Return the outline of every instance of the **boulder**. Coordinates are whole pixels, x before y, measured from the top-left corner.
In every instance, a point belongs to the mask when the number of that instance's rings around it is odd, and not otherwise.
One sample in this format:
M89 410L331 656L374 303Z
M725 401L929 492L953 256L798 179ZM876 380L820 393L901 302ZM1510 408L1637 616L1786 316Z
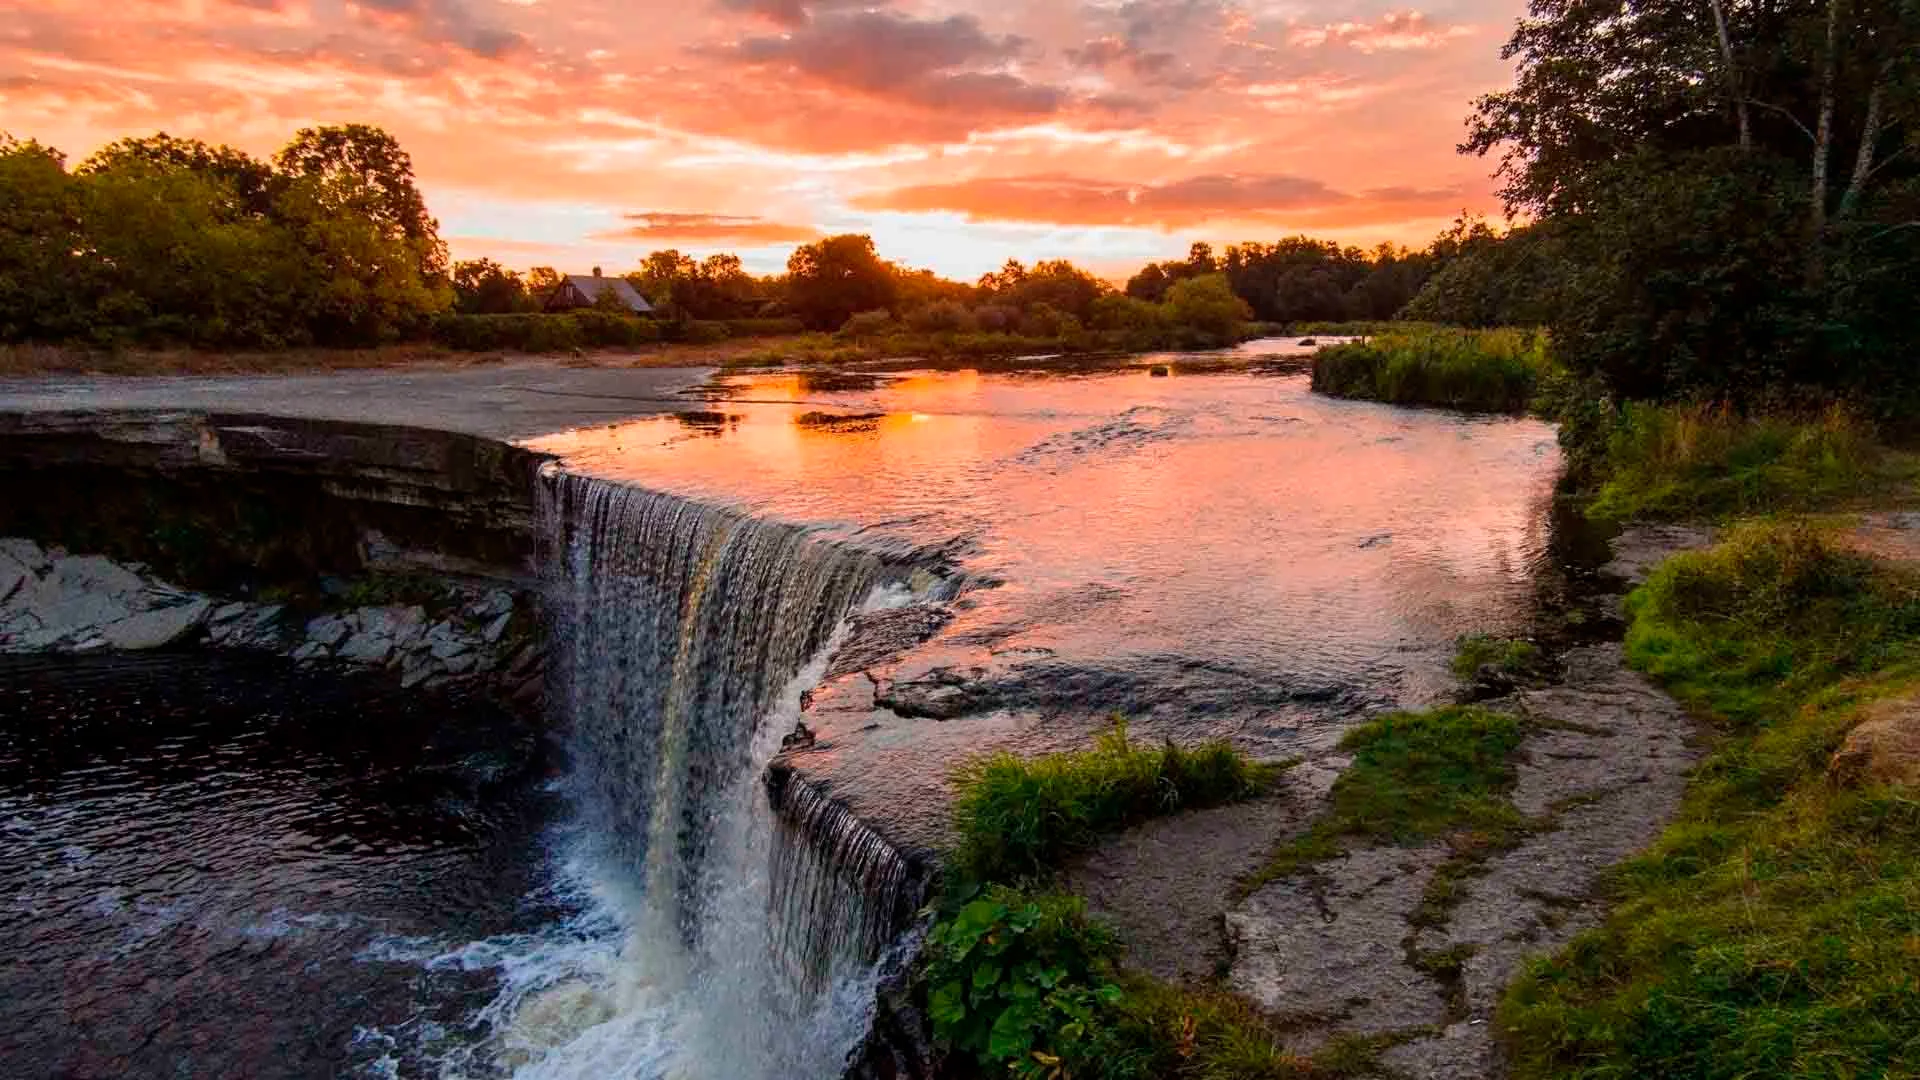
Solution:
M22 538L0 538L0 555L25 567L34 574L44 573L50 566L51 556L34 541Z
M330 650L348 636L352 628L345 619L337 616L322 616L309 621L306 627L305 636L306 640L324 650Z
M108 647L128 651L147 651L174 644L186 638L203 624L211 609L211 602L204 599L194 599L185 603L141 612L101 628L100 635Z
M1920 787L1920 694L1881 700L1866 707L1863 720L1850 734L1845 743L1830 761L1829 777L1842 786L1859 786L1867 784L1888 784L1906 787Z

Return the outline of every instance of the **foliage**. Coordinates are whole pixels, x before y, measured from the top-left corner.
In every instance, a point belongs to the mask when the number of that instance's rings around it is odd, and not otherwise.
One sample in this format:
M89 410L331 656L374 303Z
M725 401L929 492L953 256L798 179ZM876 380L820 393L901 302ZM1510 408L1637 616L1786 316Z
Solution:
M1920 14L1911 0L1795 0L1782 4L1661 0L1625 5L1537 0L1507 46L1520 71L1515 87L1480 100L1465 151L1501 154L1509 209L1529 212L1559 244L1565 261L1549 320L1565 366L1600 378L1620 400L1702 397L1750 404L1782 394L1863 399L1884 417L1900 414L1920 390L1910 359L1920 347L1920 327L1907 315L1910 293L1894 286L1920 272L1920 158L1910 152L1920 132Z
M1472 681L1484 669L1490 667L1503 674L1511 676L1523 675L1536 669L1543 659L1539 647L1528 641L1480 635L1470 635L1460 640L1450 668L1455 677L1464 681Z
M1593 1078L1656 1076L1700 1080L1768 1075L1832 1078L1909 1075L1920 1069L1920 984L1913 978L1914 944L1920 932L1920 808L1910 789L1835 783L1826 775L1829 759L1870 702L1920 692L1920 583L1909 574L1855 555L1803 524L1747 525L1714 550L1676 557L1631 598L1630 659L1722 727L1724 737L1691 781L1681 814L1651 850L1613 875L1615 907L1607 922L1533 968L1510 988L1499 1014L1522 1077Z
M545 296L530 294L520 275L489 259L454 263L452 275L456 310L462 314L477 315L508 314L535 310Z
M1370 252L1300 236L1269 245L1252 243L1231 246L1218 258L1209 244L1194 244L1186 260L1149 265L1127 283L1127 296L1157 304L1181 281L1224 273L1234 293L1249 304L1252 318L1270 322L1390 320L1408 303L1443 259L1433 251L1411 252L1386 244Z
M1727 407L1628 405L1606 434L1606 451L1597 471L1597 493L1587 513L1598 519L1682 518L1814 509L1888 490L1899 482L1911 483L1911 468L1905 458L1888 454L1877 445L1872 426L1837 406L1809 416L1763 413L1743 415Z
M1430 405L1477 411L1523 411L1554 372L1544 334L1512 330L1478 331L1431 330L1399 333L1323 348L1313 359L1313 389L1321 393L1401 404Z
M1163 321L1191 336L1196 343L1218 347L1234 343L1240 339L1246 323L1253 317L1253 309L1236 295L1226 275L1213 274L1188 278L1177 283L1168 290L1164 308Z
M471 352L505 351L532 354L568 352L580 348L632 348L661 341L662 328L657 322L629 315L607 313L588 309L562 314L476 315L446 315L437 320L432 333L436 341L452 349Z
M794 314L811 329L832 331L843 327L856 313L891 309L897 294L895 267L878 257L871 237L863 235L833 236L795 250L788 263L788 302Z
M895 323L891 313L884 309L859 312L850 317L839 329L840 336L854 340L868 340L885 334L894 328Z
M1043 876L1065 855L1086 846L1098 835L1157 815L1231 801L1248 795L1263 783L1263 772L1223 740L1186 748L1169 742L1158 748L1140 748L1129 741L1125 722L1117 719L1113 730L1101 736L1093 750L1027 759L1005 752L967 762L956 773L955 829L959 839L953 861L958 871L976 881L1010 881Z
M1550 321L1570 267L1564 243L1553 229L1536 225L1514 229L1504 235L1497 234L1482 221L1461 218L1450 234L1444 234L1431 251L1445 250L1447 255L1433 257L1438 267L1400 313L1403 319L1476 328L1544 325Z
M411 165L394 140L373 128L351 126L302 130L271 167L234 150L160 135L114 143L71 172L60 155L38 144L0 138L0 339L11 341L75 341L104 346L163 343L201 346L270 348L311 343L365 346L416 335L451 304L443 248L412 179Z
M927 939L924 959L929 986L928 1011L937 1040L976 1059L983 1068L1024 1078L1082 1074L1078 1066L1104 1061L1115 1049L1113 1012L1124 996L1115 981L1114 963L1120 950L1110 932L1087 917L1082 900L1057 894L1031 894L996 885L932 928Z
M1465 831L1486 843L1513 837L1527 825L1506 796L1515 781L1513 758L1523 735L1520 721L1510 714L1474 707L1454 706L1419 712L1390 713L1353 728L1341 741L1341 749L1353 755L1353 764L1335 781L1328 810L1306 834L1280 849L1269 864L1242 885L1249 891L1337 853L1342 840L1354 837L1409 846L1443 834Z

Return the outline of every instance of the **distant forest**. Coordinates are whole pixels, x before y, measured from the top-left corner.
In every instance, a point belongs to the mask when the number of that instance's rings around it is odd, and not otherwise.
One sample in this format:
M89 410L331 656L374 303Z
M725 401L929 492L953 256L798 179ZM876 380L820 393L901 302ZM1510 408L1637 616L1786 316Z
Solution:
M553 267L519 273L487 259L452 264L400 143L377 127L352 125L302 130L268 162L227 147L162 134L118 141L70 168L63 154L38 142L0 136L0 341L239 348L370 345L432 336L436 321L449 314L504 315L537 312L562 278ZM1068 261L1013 262L968 284L884 260L865 235L831 236L796 249L783 276L754 277L733 254L697 259L675 250L653 252L618 273L632 282L667 322L754 322L836 332L858 316L884 312L901 326L928 332L980 332L1058 338L1084 328L1124 331L1162 320L1179 283L1193 281L1187 306L1220 302L1220 281L1246 306L1233 317L1277 323L1390 319L1402 314L1479 326L1541 320L1533 290L1502 280L1470 296L1463 290L1427 297L1422 290L1447 268L1516 243L1479 221L1464 220L1419 252L1390 245L1364 250L1300 237L1214 249L1196 243L1187 259L1149 265L1120 289Z

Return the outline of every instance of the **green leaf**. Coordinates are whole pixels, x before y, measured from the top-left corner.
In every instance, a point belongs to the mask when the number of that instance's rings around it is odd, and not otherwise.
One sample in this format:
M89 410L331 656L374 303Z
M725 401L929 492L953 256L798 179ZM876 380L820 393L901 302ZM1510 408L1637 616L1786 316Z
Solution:
M1038 1020L1037 1009L1027 1005L1015 1004L1002 1012L993 1025L988 1044L988 1054L996 1060L1007 1061L1025 1057L1034 1045L1033 1032Z
M972 986L975 991L983 991L989 989L999 982L1003 970L998 965L985 965L976 969L973 975Z
M929 998L929 1013L937 1028L948 1029L959 1025L966 1017L965 987L957 980L935 987Z

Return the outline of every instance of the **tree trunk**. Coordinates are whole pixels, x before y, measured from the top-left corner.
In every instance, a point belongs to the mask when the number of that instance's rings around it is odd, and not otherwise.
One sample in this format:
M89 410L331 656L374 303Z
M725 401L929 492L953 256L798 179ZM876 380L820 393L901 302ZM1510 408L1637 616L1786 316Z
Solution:
M1881 130L1884 93L1884 79L1887 69L1884 65L1869 95L1866 116L1852 178L1841 202L1839 214L1843 219L1855 211L1873 171L1876 146Z
M1725 76L1736 109L1739 131L1739 146L1743 151L1751 149L1752 141L1749 108L1742 80L1736 67L1723 0L1709 0L1714 17L1722 56Z
M1836 94L1840 0L1828 0L1826 48L1822 66L1819 109L1812 166L1810 262L1814 278L1818 279L1824 275L1824 249L1828 220L1829 165Z

